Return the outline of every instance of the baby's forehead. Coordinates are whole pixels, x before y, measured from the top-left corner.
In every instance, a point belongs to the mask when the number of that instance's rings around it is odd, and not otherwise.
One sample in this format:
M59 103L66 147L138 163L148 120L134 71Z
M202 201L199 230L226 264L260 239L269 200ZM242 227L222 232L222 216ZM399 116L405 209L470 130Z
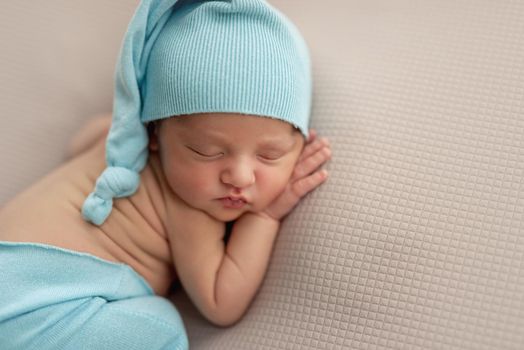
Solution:
M164 121L168 135L172 132L182 137L211 141L234 142L248 142L255 141L259 143L270 144L280 144L284 146L293 143L298 138L302 136L301 132L291 124L280 120L264 116L243 115L232 113L207 113L205 114L199 114L179 116L172 117Z
M291 134L299 130L291 124L282 120L267 116L250 115L234 113L196 113L192 114L171 117L167 119L166 123L171 123L178 127L195 130L199 130L211 132L218 130L235 132L236 131L248 129L255 129L261 132L266 131L270 131L287 134Z

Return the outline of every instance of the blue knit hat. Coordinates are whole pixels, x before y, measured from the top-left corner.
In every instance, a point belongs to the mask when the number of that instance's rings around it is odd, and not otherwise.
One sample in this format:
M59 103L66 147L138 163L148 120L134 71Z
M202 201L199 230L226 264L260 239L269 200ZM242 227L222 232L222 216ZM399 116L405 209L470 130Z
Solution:
M288 122L300 130L307 138L312 86L308 49L297 29L284 15L263 0L142 0L133 16L124 39L116 69L113 118L106 145L106 161L108 166L97 180L94 190L85 201L82 210L83 218L100 226L111 213L114 198L130 196L138 189L140 178L139 172L146 166L148 154L147 122L179 115L220 112L253 115L274 118Z

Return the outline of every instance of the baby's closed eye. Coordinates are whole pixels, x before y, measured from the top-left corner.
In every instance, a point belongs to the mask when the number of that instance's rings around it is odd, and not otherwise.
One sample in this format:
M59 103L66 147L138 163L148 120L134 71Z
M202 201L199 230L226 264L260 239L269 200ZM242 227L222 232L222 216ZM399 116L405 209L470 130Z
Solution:
M187 150L188 149L193 153L199 156L207 158L214 158L222 156L224 153L222 150L215 147L199 146L190 145L186 145Z
M278 150L270 150L266 151L263 151L258 153L257 156L265 160L277 160L281 158L287 153L286 151Z

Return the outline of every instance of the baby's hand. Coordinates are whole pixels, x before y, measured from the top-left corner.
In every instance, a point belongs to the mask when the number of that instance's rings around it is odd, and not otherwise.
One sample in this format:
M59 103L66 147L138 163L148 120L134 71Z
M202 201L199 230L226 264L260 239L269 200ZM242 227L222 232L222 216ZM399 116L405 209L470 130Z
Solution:
M331 150L329 142L326 138L317 138L317 134L314 130L310 130L310 134L305 146L296 164L287 188L261 213L269 216L271 218L279 221L292 210L302 197L323 183L327 178L328 172L324 169L319 168L331 158Z

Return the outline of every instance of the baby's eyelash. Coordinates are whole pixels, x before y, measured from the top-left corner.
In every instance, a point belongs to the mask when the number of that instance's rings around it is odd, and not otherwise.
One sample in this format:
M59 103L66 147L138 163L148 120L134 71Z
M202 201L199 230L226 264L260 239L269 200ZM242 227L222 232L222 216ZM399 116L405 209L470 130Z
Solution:
M283 157L284 155L284 153L279 153L269 154L261 153L257 156L265 160L271 161L275 161Z
M188 146L186 146L188 149L200 156L208 158L212 158L217 157L222 155L224 153L220 152L215 154L210 154L202 153L202 152L197 150L192 147Z

